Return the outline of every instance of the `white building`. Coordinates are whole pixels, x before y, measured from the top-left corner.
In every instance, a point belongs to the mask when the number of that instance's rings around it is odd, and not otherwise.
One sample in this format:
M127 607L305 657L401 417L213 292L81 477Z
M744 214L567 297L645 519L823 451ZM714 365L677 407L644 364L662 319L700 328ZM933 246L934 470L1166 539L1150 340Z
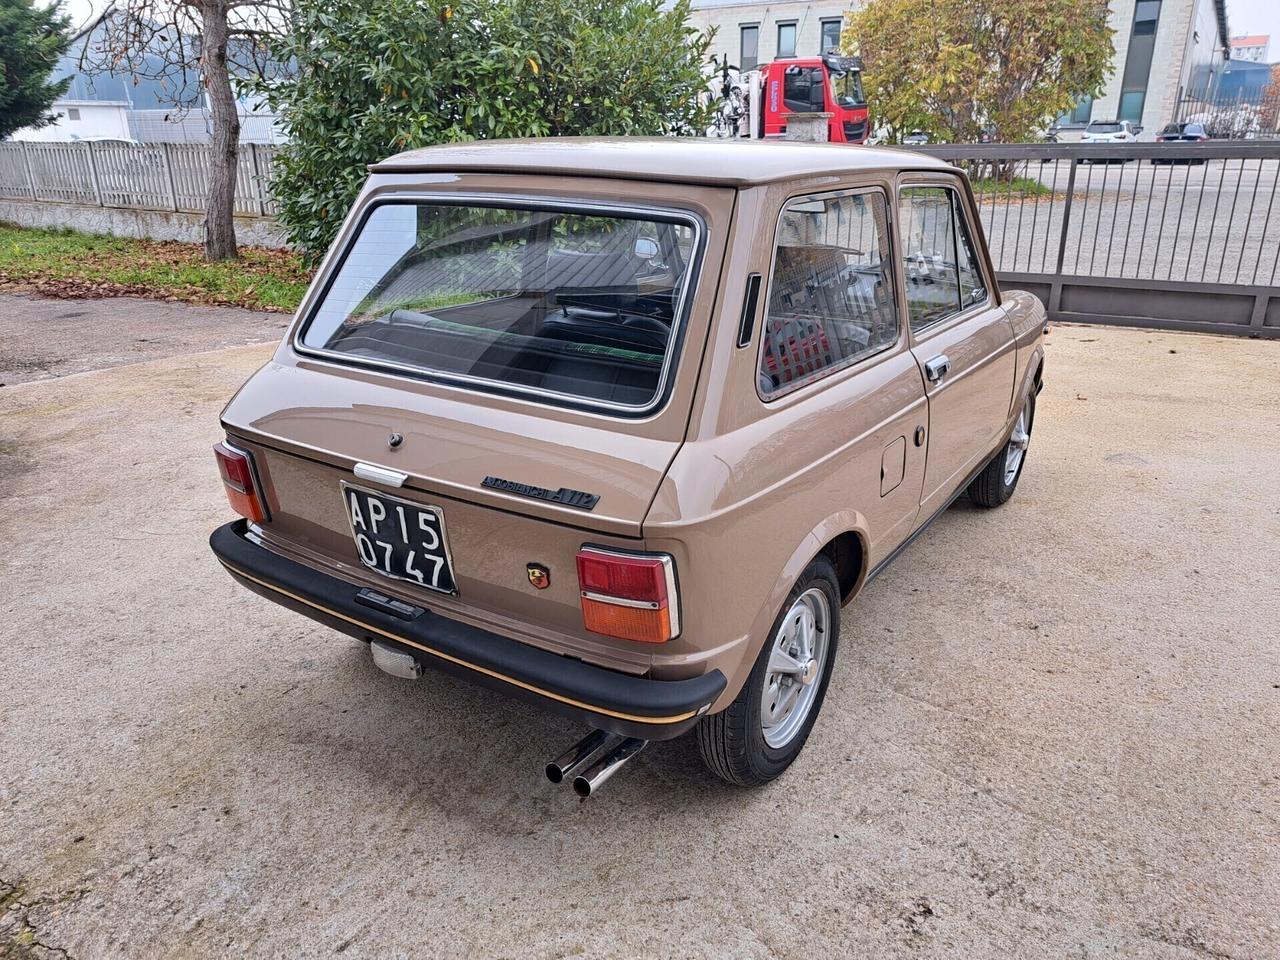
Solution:
M851 9L850 0L777 0L767 3L743 3L732 0L693 0L688 22L704 31L712 27L717 29L709 53L722 60L727 56L731 64L747 70L779 58L817 56L838 47L844 14Z
M1230 38L1231 54L1233 59L1245 60L1257 63L1268 63L1269 35L1251 35L1247 36L1234 37Z
M1205 110L1214 99L1230 53L1224 0L1109 0L1109 22L1115 32L1113 39L1116 53L1112 72L1098 99L1083 98L1062 121L1063 127L1082 126L1091 120L1128 120L1141 125L1148 140L1168 122Z
M163 142L207 143L211 140L212 120L197 68L163 71L156 62L149 62L145 77L83 67L82 54L102 44L102 20L111 14L109 10L74 37L70 48L51 73L54 79L70 77L69 89L50 107L56 121L44 127L20 129L12 135L15 140L54 142L111 139L156 143ZM241 142L280 143L283 138L275 119L259 98L241 94L236 101L241 121ZM190 104L188 108L174 107L175 102ZM162 72L168 74L165 80L156 79ZM103 59L100 55L87 58L94 61Z
M1171 120L1202 110L1213 98L1230 53L1224 0L1108 0L1109 21L1114 31L1115 56L1113 69L1098 99L1084 98L1059 122L1067 128L1081 128L1091 120L1129 120L1143 126L1147 140ZM709 53L747 69L783 56L817 56L838 44L844 15L861 4L858 0L779 0L769 3L745 3L738 0L693 0L689 21L700 29L717 28Z

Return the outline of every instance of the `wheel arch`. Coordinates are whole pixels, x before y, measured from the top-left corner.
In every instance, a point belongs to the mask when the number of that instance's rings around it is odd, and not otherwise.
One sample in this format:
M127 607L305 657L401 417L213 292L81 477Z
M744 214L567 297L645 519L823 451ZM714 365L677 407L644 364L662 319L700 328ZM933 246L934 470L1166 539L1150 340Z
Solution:
M799 538L787 558L778 569L771 586L766 589L743 635L744 642L735 663L725 670L728 680L727 687L712 708L713 712L723 709L737 696L770 632L785 600L807 567L819 556L826 555L836 569L841 607L854 598L865 582L868 565L867 543L868 539L865 517L857 510L843 510L828 516Z
M868 565L868 541L865 516L856 510L842 510L828 517L818 524L802 542L784 568L783 575L774 591L776 598L771 598L771 607L775 611L805 568L819 555L826 555L836 569L840 590L842 607L850 602L864 584Z

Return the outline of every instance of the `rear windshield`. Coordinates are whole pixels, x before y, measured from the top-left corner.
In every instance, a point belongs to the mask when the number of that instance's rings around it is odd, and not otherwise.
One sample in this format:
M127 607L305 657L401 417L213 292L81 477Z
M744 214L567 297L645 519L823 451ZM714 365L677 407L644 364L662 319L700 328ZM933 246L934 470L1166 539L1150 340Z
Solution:
M686 218L582 210L468 205L435 201L382 203L370 211L300 338L300 346L361 362L393 366L447 379L611 407L646 408L658 402L672 367L685 295L690 285L697 238L695 222Z
M1098 133L1112 133L1119 132L1123 129L1120 123L1095 122L1089 124L1087 128L1087 132Z

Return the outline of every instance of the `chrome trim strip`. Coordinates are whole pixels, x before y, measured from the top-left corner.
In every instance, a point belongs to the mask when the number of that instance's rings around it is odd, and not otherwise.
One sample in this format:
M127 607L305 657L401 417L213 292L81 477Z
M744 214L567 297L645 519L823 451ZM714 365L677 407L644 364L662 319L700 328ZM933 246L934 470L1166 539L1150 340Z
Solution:
M584 590L580 592L583 598L614 605L640 609L655 610L660 608L658 602L638 600L597 593Z
M554 197L518 197L501 194L406 192L400 195L373 197L360 212L357 228L351 232L340 250L330 250L331 266L326 262L326 273L313 281L317 290L315 298L308 297L306 316L296 325L287 343L297 354L348 367L363 367L444 385L479 388L484 392L528 398L553 398L565 405L589 411L613 411L631 416L653 413L665 406L669 384L678 353L683 351L688 308L692 292L700 278L705 250L705 222L692 210L671 208L635 206L598 201L576 200ZM682 222L694 230L693 252L688 265L688 273L673 311L672 340L666 353L653 400L643 405L622 404L483 378L437 372L387 360L376 360L304 345L302 340L372 211L382 205L412 203L423 201L451 205L471 204L497 208L546 209L594 214L655 218L667 222Z
M364 462L359 462L354 465L352 472L357 478L395 488L402 487L409 475L405 472L379 466Z

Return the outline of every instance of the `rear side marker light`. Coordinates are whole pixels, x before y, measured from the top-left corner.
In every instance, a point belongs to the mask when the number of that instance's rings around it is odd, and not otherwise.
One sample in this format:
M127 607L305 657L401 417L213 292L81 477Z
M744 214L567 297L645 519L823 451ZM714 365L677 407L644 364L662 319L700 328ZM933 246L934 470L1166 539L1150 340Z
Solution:
M257 486L251 455L227 442L220 442L213 447L229 504L236 513L254 522L262 522L268 517L261 493Z
M664 554L632 554L585 546L576 556L584 624L588 631L621 639L650 643L663 643L679 635L680 629L678 599L672 557Z

